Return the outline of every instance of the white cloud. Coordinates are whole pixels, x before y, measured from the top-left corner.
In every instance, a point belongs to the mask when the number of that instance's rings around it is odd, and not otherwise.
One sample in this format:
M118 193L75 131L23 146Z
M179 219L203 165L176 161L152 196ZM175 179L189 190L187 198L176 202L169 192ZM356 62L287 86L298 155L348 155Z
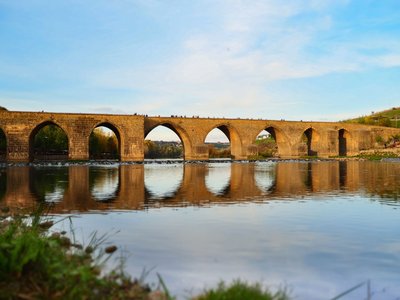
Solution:
M343 73L359 71L372 67L390 67L400 65L399 44L384 37L373 37L386 53L379 56L365 54L365 50L374 50L377 44L361 36L350 41L332 38L328 34L336 25L330 11L331 6L346 5L348 1L327 1L322 4L318 1L295 1L282 3L282 1L254 1L250 4L244 1L221 2L216 6L221 22L213 31L197 31L182 41L176 55L171 57L163 63L141 67L129 66L96 74L92 84L103 87L134 89L139 91L145 96L136 107L149 114L158 114L162 111L176 113L177 107L180 113L192 115L240 117L249 116L258 116L260 111L265 111L272 106L285 107L284 103L277 103L276 95L268 94L268 86L272 81L301 78L316 77L333 73ZM304 20L292 19L304 13L311 15ZM319 39L326 34L325 39Z

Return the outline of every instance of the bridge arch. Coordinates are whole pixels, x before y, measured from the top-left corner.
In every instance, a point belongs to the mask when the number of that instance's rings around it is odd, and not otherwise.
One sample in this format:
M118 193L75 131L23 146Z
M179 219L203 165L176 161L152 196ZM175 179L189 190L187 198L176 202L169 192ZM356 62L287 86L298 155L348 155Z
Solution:
M302 156L318 156L318 144L320 139L320 135L317 130L313 127L310 126L303 131L301 136L300 138L299 155Z
M35 158L37 156L43 159L51 159L50 154L56 159L60 159L60 157L64 159L68 159L69 147L69 137L68 132L63 126L56 122L52 120L47 120L40 123L33 128L29 135L29 160L33 161ZM41 150L37 148L38 144L42 142L40 140L41 136L37 137L39 133L43 133L43 137L44 143L43 147L46 148ZM50 131L49 133L50 137L45 134L42 130L49 125ZM56 147L56 149L46 149L52 146ZM54 141L55 138L60 140Z
M144 134L144 138L145 140L148 135L148 134L156 128L160 126L166 127L167 128L173 131L178 137L182 143L183 151L183 159L188 158L186 157L191 157L192 148L192 144L188 134L187 133L182 127L178 125L171 122L160 122L145 130Z
M7 151L8 139L6 131L1 127L0 128L0 161L3 161L7 159Z
M338 152L339 156L347 156L348 151L350 144L351 139L351 135L349 131L347 129L343 128L342 128L338 130Z
M115 158L120 159L122 150L121 148L122 142L121 130L118 127L118 126L108 121L102 121L104 122L99 122L91 128L88 138L87 142L89 146L89 158ZM116 145L114 145L113 137L112 135L108 137L109 139L110 147L107 147L109 152L105 153L96 153L95 149L93 149L95 145L94 137L95 133L94 132L96 128L100 128L104 127L111 131L115 135L116 141ZM115 152L114 146L118 147Z
M263 131L266 131L272 137L275 142L276 146L276 156L280 157L285 155L290 152L290 144L289 139L285 133L278 127L273 125L267 124L262 128L252 140L256 142L257 139Z
M240 136L238 132L234 127L229 124L223 123L221 123L214 126L206 132L205 137L204 135L203 143L205 143L207 136L212 130L217 129L218 129L224 133L228 140L229 140L230 144L231 157L234 159L242 156L242 142Z
M215 128L208 132L208 133L205 138L204 143L207 147L208 158L210 159L215 158L231 158L231 146L230 142L225 133L223 133L220 129L216 128Z

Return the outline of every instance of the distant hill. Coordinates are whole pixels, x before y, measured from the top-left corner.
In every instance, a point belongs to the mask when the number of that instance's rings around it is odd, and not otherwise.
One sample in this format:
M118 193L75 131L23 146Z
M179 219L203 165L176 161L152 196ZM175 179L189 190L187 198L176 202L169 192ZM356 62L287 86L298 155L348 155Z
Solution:
M4 107L0 106L0 111L6 111L8 110Z
M380 126L400 128L400 107L393 107L393 108L379 112L373 112L369 115L365 116L362 116L357 118L345 120L342 122L350 123L354 123Z

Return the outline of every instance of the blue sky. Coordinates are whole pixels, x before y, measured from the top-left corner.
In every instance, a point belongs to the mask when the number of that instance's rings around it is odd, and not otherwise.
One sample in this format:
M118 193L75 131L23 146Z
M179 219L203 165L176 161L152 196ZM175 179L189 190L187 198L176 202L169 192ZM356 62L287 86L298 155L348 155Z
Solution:
M106 0L82 1L0 0L0 104L11 110L36 111L112 113L136 113L152 115L195 115L215 117L231 117L298 120L338 120L400 105L400 1L338 0L321 0L209 1Z

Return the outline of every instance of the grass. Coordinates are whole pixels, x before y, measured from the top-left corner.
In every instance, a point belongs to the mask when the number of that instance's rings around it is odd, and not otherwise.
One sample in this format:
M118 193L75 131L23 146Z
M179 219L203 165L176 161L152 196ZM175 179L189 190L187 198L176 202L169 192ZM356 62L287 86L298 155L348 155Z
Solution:
M278 157L271 156L267 156L263 155L259 154L261 155L254 155L248 156L248 160L252 161L261 160L265 160L269 159L278 158Z
M399 128L400 126L400 108L398 107L393 107L393 108L386 110L378 112L371 112L371 114L366 116L363 116L356 118L345 120L342 122L351 123L357 123L371 125L386 126L391 127L395 127Z
M26 217L22 215L8 217L3 214L0 218L0 299L147 299L151 292L148 286L137 280L133 280L123 272L122 268L115 269L106 274L102 274L102 269L105 261L109 258L115 247L110 247L103 249L99 249L101 242L93 238L91 243L85 247L74 243L62 233L55 232L50 234L49 229L53 224L51 220L45 220L37 215Z
M288 300L289 298L285 291L280 291L273 293L268 290L258 283L252 284L243 281L237 280L230 285L226 285L224 282L220 282L217 288L208 290L198 297L194 298L196 300L241 300L245 299L260 300Z
M372 153L363 153L356 156L356 157L373 161L377 161L388 158L398 158L400 157L396 154L391 152L382 152L376 151Z

